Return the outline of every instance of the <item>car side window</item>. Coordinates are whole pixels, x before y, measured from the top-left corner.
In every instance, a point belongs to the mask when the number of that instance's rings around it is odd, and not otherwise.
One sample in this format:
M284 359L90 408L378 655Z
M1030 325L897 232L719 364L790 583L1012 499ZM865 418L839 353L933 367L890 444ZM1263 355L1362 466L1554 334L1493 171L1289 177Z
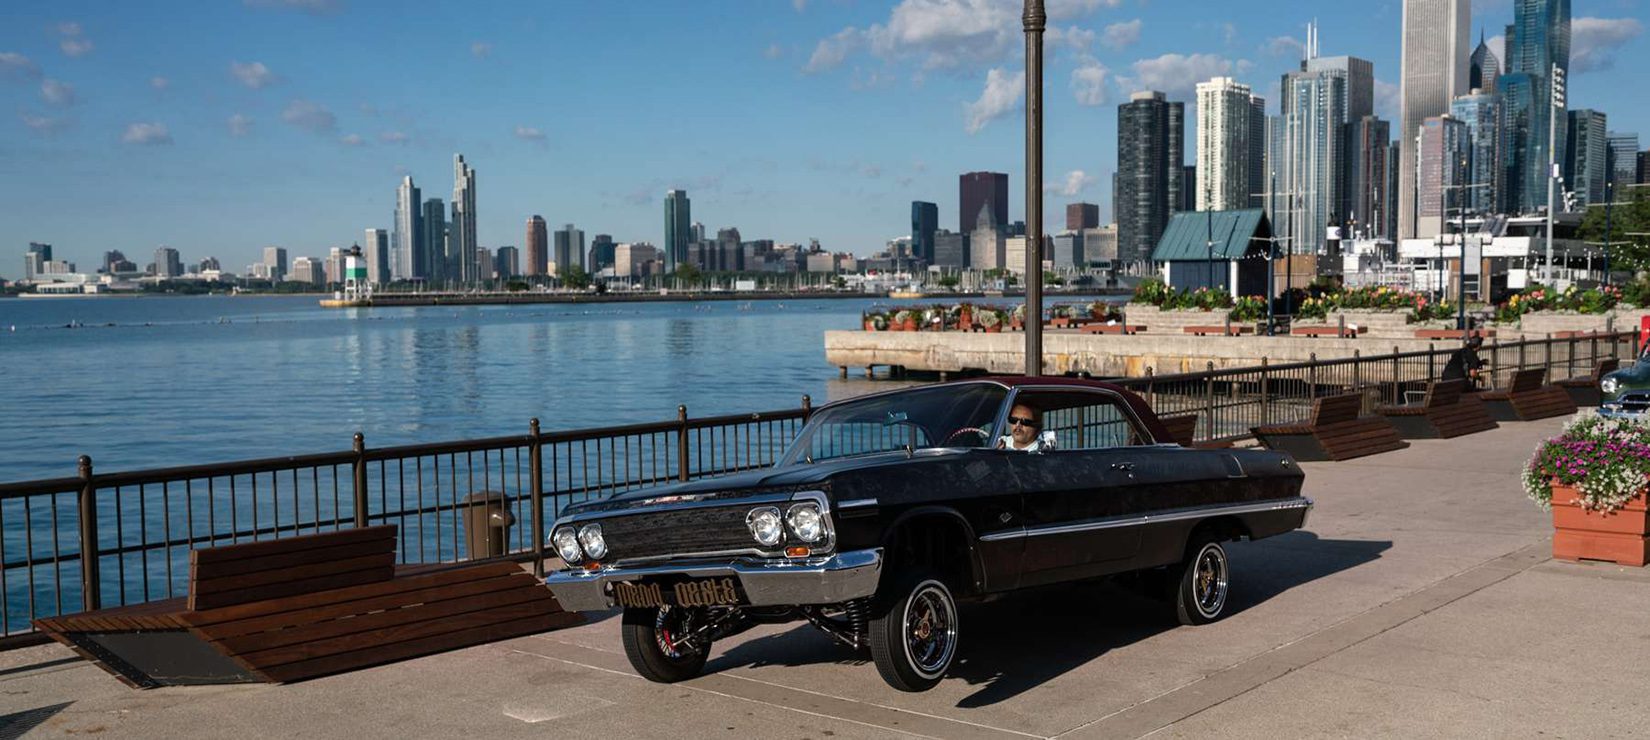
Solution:
M884 424L851 421L837 424L822 425L809 441L808 454L809 459L819 460L895 451L905 449L908 445L916 449L932 446L933 442L921 428L909 423Z
M1091 450L1147 444L1150 438L1140 430L1120 399L1112 395L1096 391L1083 392L1055 392L1031 394L1022 394L1020 398L1043 409L1043 430L1055 434L1058 450Z

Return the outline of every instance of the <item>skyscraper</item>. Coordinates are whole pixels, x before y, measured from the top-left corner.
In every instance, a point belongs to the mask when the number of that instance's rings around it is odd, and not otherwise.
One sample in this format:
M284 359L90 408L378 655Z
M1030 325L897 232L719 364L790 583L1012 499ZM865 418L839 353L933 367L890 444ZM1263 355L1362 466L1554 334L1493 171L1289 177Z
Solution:
M184 271L178 250L163 246L156 249L154 256L154 275L159 278L170 278L182 276Z
M1636 155L1638 151L1638 134L1629 132L1613 132L1608 132L1609 152L1609 161L1612 181L1617 194L1625 196L1624 188L1628 185L1636 183Z
M1481 92L1456 98L1451 107L1451 115L1467 127L1468 142L1466 184L1476 186L1466 190L1463 199L1466 208L1479 214L1502 213L1506 210L1503 200L1505 173L1503 153L1502 105L1500 96L1488 93Z
M1609 146L1607 136L1607 119L1603 112L1587 109L1568 111L1566 128L1558 134L1566 140L1564 167L1564 189L1575 194L1575 202L1582 206L1592 203L1602 203L1605 199L1605 186L1611 176L1608 166Z
M1066 213L1066 230L1071 231L1080 231L1086 229L1099 228L1099 208L1098 204L1082 203L1068 203Z
M1570 0L1517 0L1514 5L1514 24L1509 27L1506 44L1506 72L1496 83L1504 98L1504 121L1506 126L1507 202L1510 211L1533 213L1546 207L1550 163L1564 163L1564 126L1558 125L1553 148L1549 153L1549 126L1554 123L1562 124L1566 119L1555 117L1551 100L1553 67L1568 73L1570 57ZM1566 107L1558 106L1555 115L1563 117Z
M1391 142L1390 123L1373 115L1367 115L1348 124L1347 150L1348 164L1346 180L1344 212L1354 229L1354 236L1383 237L1389 236L1386 224L1392 198L1388 185L1389 150Z
M1251 96L1250 103L1249 134L1249 156L1250 176L1248 189L1251 197L1243 207L1259 207L1264 204L1256 197L1269 191L1269 176L1272 166L1268 159L1268 147L1267 120L1265 100L1258 96Z
M1228 77L1218 77L1197 84L1198 128L1196 140L1195 210L1231 210L1249 207L1253 174L1251 164L1252 150L1249 139L1252 133L1253 96L1249 87Z
M1313 32L1302 70L1284 75L1281 86L1280 116L1271 141L1275 148L1272 156L1277 182L1273 221L1274 232L1289 239L1290 250L1315 254L1325 241L1329 227L1344 224L1350 217L1346 187L1353 160L1348 154L1349 124L1362 119L1372 106L1373 68L1368 61L1352 57L1316 58L1316 36ZM1363 111L1354 119L1351 114Z
M1482 29L1480 42L1470 56L1469 63L1468 90L1477 90L1485 94L1495 94L1497 90L1497 81L1502 72L1500 60L1486 44Z
M716 269L723 271L740 271L744 269L743 260L742 239L739 231L735 226L718 230L716 242L716 255L715 259Z
M552 257L555 264L557 277L564 277L569 269L575 267L585 270L585 245L584 232L578 229L572 224L567 224L555 233Z
M262 264L266 266L271 282L279 282L285 279L288 272L288 256L286 248L270 246L263 249L263 259Z
M1425 119L1447 114L1452 99L1469 91L1470 0L1403 0L1400 94L1402 107L1398 135L1400 146L1399 238L1415 237L1417 138L1420 125Z
M397 203L393 224L391 270L394 280L410 280L426 277L427 267L421 260L421 251L424 245L421 192L409 174L397 189Z
M1130 101L1118 107L1118 165L1114 188L1115 217L1118 224L1118 259L1127 262L1148 261L1183 189L1183 103L1167 102L1163 93L1154 91L1134 92Z
M934 234L937 228L938 210L937 204L914 200L911 205L911 247L913 256L930 265L934 260Z
M616 244L610 234L597 234L592 239L586 268L592 273L614 266L614 252Z
M462 155L454 154L454 176L455 180L452 207L451 237L448 247L448 263L453 266L447 279L467 285L476 282L480 277L476 223L476 173L465 161Z
M421 230L424 240L418 249L417 264L423 269L419 276L431 287L446 284L452 280L447 259L448 226L446 220L444 201L438 198L430 198L423 205Z
M527 220L525 241L526 259L524 274L528 276L540 276L548 274L548 267L549 257L547 227L545 220L540 215L534 215Z
M365 230L365 243L363 249L363 257L366 264L368 282L377 285L383 285L388 283L390 279L389 266L390 262L388 233L382 229L370 228Z
M1470 164L1468 150L1468 128L1463 122L1447 115L1425 119L1422 123L1418 138L1416 226L1418 236L1427 236L1444 233L1443 219L1458 217L1465 189L1456 187L1463 184Z
M973 231L979 219L981 209L986 208L994 224L1000 229L1008 225L1008 175L1004 173L986 172L971 172L959 175L959 233L968 233Z
M494 272L498 280L510 280L520 275L518 248L514 246L501 246L496 251L494 257Z
M691 230L691 204L685 190L669 190L666 195L664 205L665 229L663 248L666 273L674 272L680 265L685 263Z
M46 243L30 242L25 255L24 280L33 282L37 275L43 274L45 270L44 266L46 262L52 261L52 246Z

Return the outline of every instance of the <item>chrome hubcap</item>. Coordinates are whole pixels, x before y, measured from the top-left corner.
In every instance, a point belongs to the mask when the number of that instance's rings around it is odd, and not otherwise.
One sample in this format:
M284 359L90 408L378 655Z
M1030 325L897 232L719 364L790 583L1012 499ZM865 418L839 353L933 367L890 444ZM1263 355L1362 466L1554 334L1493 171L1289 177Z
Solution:
M957 632L956 609L948 591L936 581L927 581L919 586L907 603L904 617L905 649L911 664L918 673L929 678L939 675L949 664L955 649Z
M1227 561L1223 549L1216 543L1208 543L1199 553L1194 565L1193 590L1199 612L1205 617L1213 617L1219 614L1222 609L1227 595L1229 579Z
M655 622L655 637L657 645L665 656L674 661L698 652L692 636L698 620L694 619L692 610L674 608L666 606L659 609Z

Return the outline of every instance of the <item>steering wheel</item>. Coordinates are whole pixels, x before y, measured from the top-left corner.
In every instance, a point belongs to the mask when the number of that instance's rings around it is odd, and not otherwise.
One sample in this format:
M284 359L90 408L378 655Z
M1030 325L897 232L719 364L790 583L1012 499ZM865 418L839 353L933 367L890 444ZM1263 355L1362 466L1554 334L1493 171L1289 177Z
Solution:
M988 432L984 429L976 427L964 427L956 430L949 435L940 446L945 447L951 446L950 443L959 436L966 433L974 433L980 437L981 442L988 442L990 437Z

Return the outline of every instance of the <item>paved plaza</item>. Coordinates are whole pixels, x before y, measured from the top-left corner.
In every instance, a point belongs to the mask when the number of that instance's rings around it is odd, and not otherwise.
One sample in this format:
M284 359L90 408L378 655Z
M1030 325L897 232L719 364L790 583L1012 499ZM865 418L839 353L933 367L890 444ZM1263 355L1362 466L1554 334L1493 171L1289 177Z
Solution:
M1090 584L1033 591L963 609L960 662L936 690L903 694L883 684L869 660L801 624L759 628L717 645L705 676L677 685L651 684L632 674L620 648L616 614L597 614L580 627L287 686L253 685L132 690L56 645L0 653L0 737L386 737L842 738L919 736L945 738L1090 737L1622 737L1650 735L1650 570L1550 560L1550 519L1521 493L1517 472L1538 441L1559 431L1564 420L1520 423L1454 440L1415 441L1409 449L1348 462L1307 464L1306 494L1318 503L1304 531L1233 547L1234 591L1226 620L1204 627L1173 627L1160 606L1112 586Z

